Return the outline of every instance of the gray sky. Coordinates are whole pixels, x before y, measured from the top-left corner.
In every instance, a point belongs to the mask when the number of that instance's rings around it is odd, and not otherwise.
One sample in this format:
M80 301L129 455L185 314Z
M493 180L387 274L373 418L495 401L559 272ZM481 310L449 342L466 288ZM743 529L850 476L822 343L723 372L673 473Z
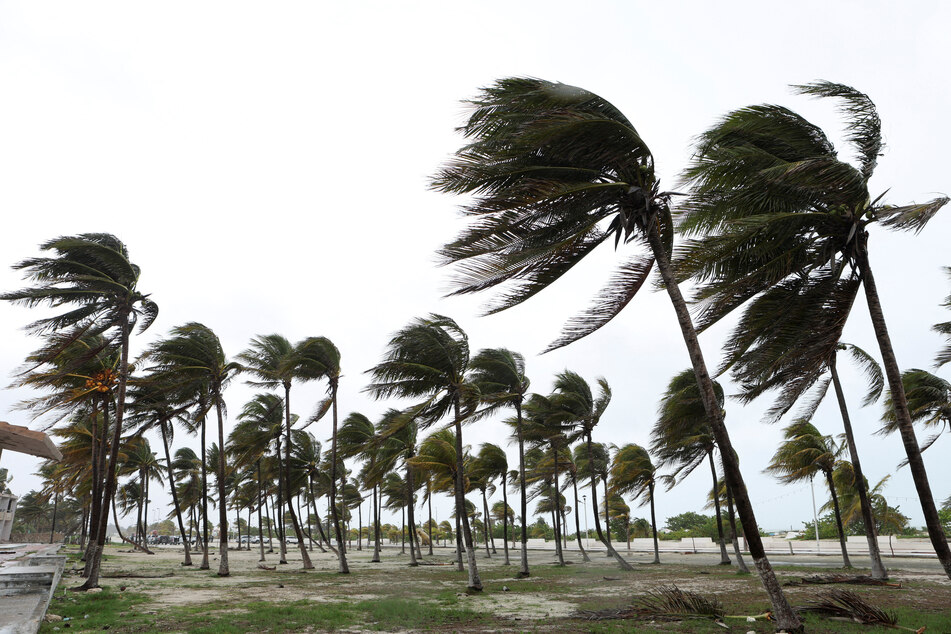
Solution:
M361 392L390 335L414 317L433 311L454 317L469 334L473 348L505 346L525 353L534 390L548 392L554 373L570 367L591 380L603 374L614 388L614 400L595 437L602 442L647 444L659 397L670 377L689 363L667 296L645 293L603 330L563 350L536 356L604 282L618 256L606 247L545 293L499 316L477 317L482 298L443 299L449 272L434 266L434 251L460 230L456 199L426 191L427 178L462 142L453 129L464 120L462 101L498 77L528 75L581 86L608 98L633 121L655 154L663 181L671 187L689 155L690 139L731 108L762 102L786 104L825 128L848 157L832 105L791 95L787 85L823 79L849 84L869 94L880 109L887 148L871 184L873 196L889 188L889 202L923 201L951 190L943 150L951 145L946 119L951 97L946 79L951 47L944 33L951 7L935 2L664 3L605 2L583 9L577 2L183 3L0 3L0 206L7 224L0 236L0 289L20 288L22 281L9 265L37 253L37 244L58 235L104 230L120 237L143 272L140 284L162 307L157 324L133 342L134 352L185 321L201 321L217 331L229 356L244 350L253 335L278 332L295 341L314 334L332 338L343 354L342 413L358 410L374 418L392 403L372 402ZM929 327L951 317L938 306L951 287L940 268L947 265L948 209L917 238L873 229L872 260L901 367L929 367L941 340ZM760 473L778 443L781 426L767 427L758 422L766 402L743 407L731 400L726 418L763 528L798 526L811 515L808 487L783 487ZM859 411L860 378L844 371L868 479L891 476L886 495L919 525L923 522L909 472L895 469L903 454L899 439L874 436L881 407ZM38 343L19 330L34 316L8 304L0 305L0 373L9 377ZM705 470L658 499L658 518L701 508L710 482ZM924 455L937 499L951 495L946 438ZM2 464L13 472L18 494L38 486L36 460L6 452ZM857 305L845 338L878 355L863 302ZM494 420L466 428L466 443L503 442L504 429ZM13 407L25 391L0 391L0 419L38 427ZM308 416L324 387L295 388L292 407ZM708 361L715 366L726 323L700 338ZM830 401L814 421L826 434L842 431ZM254 392L237 382L225 395L233 415ZM322 440L329 436L329 422L310 429Z

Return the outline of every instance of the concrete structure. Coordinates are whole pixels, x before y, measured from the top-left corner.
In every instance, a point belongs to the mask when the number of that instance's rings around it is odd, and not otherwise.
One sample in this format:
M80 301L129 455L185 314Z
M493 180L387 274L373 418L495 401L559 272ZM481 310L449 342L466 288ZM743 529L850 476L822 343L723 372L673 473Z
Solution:
M18 498L11 493L0 493L0 543L4 543L8 541L12 530L16 505Z
M0 420L0 456L5 449L58 461L62 459L62 455L50 438L43 432L35 431L23 426L14 425Z
M49 437L43 432L35 431L23 426L14 425L0 420L0 458L4 449L58 461L62 459L62 454ZM8 541L12 530L16 503L18 498L10 493L0 493L0 543Z
M45 546L33 555L26 556L27 550L36 550L36 545L12 545L4 547L22 551L22 555L16 559L5 561L0 570L0 634L33 634L38 631L44 618L53 594L61 578L67 557L55 554L60 545Z

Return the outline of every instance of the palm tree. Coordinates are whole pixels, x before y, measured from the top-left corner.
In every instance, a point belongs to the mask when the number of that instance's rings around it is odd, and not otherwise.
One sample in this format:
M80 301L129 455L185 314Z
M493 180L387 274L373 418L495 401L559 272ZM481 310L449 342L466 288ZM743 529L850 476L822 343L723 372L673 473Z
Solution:
M373 520L374 551L370 562L380 563L380 525L378 509L378 493L381 477L376 467L378 447L374 442L376 431L372 422L365 416L357 412L353 412L346 417L338 431L338 452L342 459L347 459L357 457L365 462L365 472L361 471L364 477L364 486L372 488Z
M927 428L938 428L938 432L925 441L920 450L924 451L934 444L945 429L951 429L951 383L922 369L911 369L902 373L902 382L907 401L907 406L913 421ZM885 397L885 410L882 417L883 425L878 433L885 435L892 433L898 428L898 420L890 390Z
M661 465L673 467L674 471L670 479L670 487L693 472L705 459L709 461L714 489L718 478L713 454L717 444L691 370L687 369L674 376L662 398L658 410L658 419L651 432L651 451L658 459ZM726 548L719 499L715 497L716 520L722 566L731 564ZM713 383L718 403L722 409L724 401L723 389L718 383Z
M710 324L747 300L762 295L777 285L799 285L815 311L821 311L828 323L846 321L860 283L879 345L887 380L895 402L896 418L931 540L946 573L951 577L951 553L938 515L901 383L900 367L892 347L869 257L868 226L876 221L891 229L920 231L948 200L945 196L926 203L895 206L881 202L885 194L872 198L868 185L883 146L878 112L868 96L840 83L821 82L795 87L801 94L838 99L846 118L847 138L857 153L857 166L839 159L833 146L821 129L788 109L771 105L753 106L731 112L699 138L694 158L684 179L693 189L680 223L684 232L702 235L685 254L683 273L700 279L705 323ZM790 353L801 355L805 360L828 359L838 340L838 327L821 332L820 341L805 341Z
M288 490L290 456L292 452L290 394L293 380L311 380L317 378L317 373L307 364L303 363L300 346L294 346L284 337L278 334L256 336L251 342L250 348L238 355L244 370L252 374L256 380L248 381L250 385L267 389L284 388L284 412L285 426L283 486L284 490ZM313 565L310 560L300 523L293 507L291 496L287 495L285 500L301 553L303 569L312 569ZM282 555L285 548L282 540Z
M260 557L260 561L265 561L261 511L265 505L263 493L265 488L262 473L262 462L271 450L279 446L284 420L284 399L277 395L268 393L259 393L244 405L238 416L238 422L229 437L229 453L234 456L235 465L239 467L254 467L257 481L257 499Z
M784 429L784 441L773 456L765 472L775 475L782 483L787 484L807 480L811 482L816 474L823 473L830 491L843 558L844 568L851 568L833 475L836 462L841 450L830 436L823 436L811 423L800 420L791 424Z
M376 427L376 432L372 442L378 447L375 470L382 474L393 471L402 464L405 470L405 477L403 481L405 485L404 499L408 514L410 541L410 566L418 566L416 551L416 529L414 501L417 484L414 478L416 470L411 463L417 452L417 424L411 412L404 412L391 408L385 413ZM419 558L423 557L420 551Z
M327 380L327 396L318 406L317 411L310 420L311 423L320 420L328 410L332 412L331 458L330 462L329 485L330 506L337 544L338 564L338 573L349 574L349 570L340 519L338 515L337 490L338 465L342 462L338 458L338 402L337 398L341 373L341 354L332 341L325 337L309 337L298 344L302 376Z
M457 464L455 490L457 516L461 517L468 562L468 588L478 591L483 587L479 578L469 523L464 511L464 481L462 431L462 422L474 410L477 391L466 375L469 368L469 349L467 336L457 324L448 317L433 314L425 318L417 318L393 336L388 345L383 361L369 371L374 381L365 389L378 399L392 397L426 399L412 409L420 428L426 428L451 413L454 420Z
M575 372L566 370L556 376L554 387L554 396L555 406L563 416L577 424L586 449L585 456L576 455L576 461L581 471L587 475L590 482L596 532L600 540L606 547L608 556L613 556L624 571L634 569L613 547L610 540L610 527L606 526L607 533L603 532L598 514L597 479L597 470L602 471L602 475L606 475L609 462L606 455L604 460L596 459L592 434L610 403L612 394L608 382L602 376L597 379L599 391L596 397L586 380ZM605 494L607 491L607 478L604 476Z
M933 330L941 334L945 335L947 341L945 346L938 353L935 360L936 367L940 367L951 361L951 321L933 325ZM951 295L949 295L941 305L947 308L951 308ZM951 276L951 267L946 267L945 272Z
M173 500L173 509L179 528L184 550L184 566L192 566L190 546L186 533L176 486L170 448L170 443L174 433L172 422L177 420L185 425L186 431L194 433L195 429L187 424L187 419L183 416L185 408L176 403L182 400L181 396L172 394L169 386L163 385L158 377L145 377L137 381L130 393L130 418L141 433L157 425L160 429L165 457L168 480Z
M458 463L456 449L456 435L451 429L442 429L432 433L421 442L416 456L409 461L411 465L419 471L427 474L430 485L426 495L430 496L436 492L447 493L451 492L455 498ZM451 525L447 534L455 536L457 544L457 563L459 572L464 569L462 562L462 538L458 530L453 532Z
M32 257L17 263L14 268L25 272L26 278L37 282L35 286L16 291L0 294L0 298L30 307L47 304L52 307L67 306L67 312L35 321L27 329L34 333L73 331L75 337L102 335L119 346L121 352L115 388L115 422L103 500L111 499L116 489L115 472L124 412L126 386L129 374L129 341L132 330L140 319L139 330L144 332L158 315L158 306L137 288L140 269L130 261L126 246L112 234L88 233L53 239L41 245L41 250L54 252L56 257ZM89 576L80 589L97 588L108 513L107 504L103 504L100 513L96 543L93 550Z
M145 356L155 364L151 372L186 393L200 394L207 389L206 408L215 408L218 430L218 447L225 447L223 411L224 407L223 391L240 368L239 364L228 361L218 338L212 330L200 323L192 322L173 329L167 338L152 344ZM219 521L219 576L228 576L230 572L228 562L228 536L227 497L225 487L225 477L217 477ZM225 451L218 451L217 473L226 475Z
M624 262L589 309L567 325L560 338L548 348L566 345L597 330L620 312L646 282L655 261L677 316L706 410L719 446L723 447L725 472L734 492L751 551L773 607L779 626L795 632L803 627L786 600L764 553L752 507L716 398L686 302L678 286L670 262L673 235L669 204L671 194L661 191L652 153L628 119L608 101L583 89L536 79L512 78L497 81L471 102L473 112L461 131L469 141L433 179L434 190L475 196L462 210L473 220L461 236L440 251L445 262L460 265L454 293L473 293L511 281L489 311L499 311L526 300L554 282L597 247L606 242L647 242L650 256L634 256Z
M502 492L504 508L508 508L507 500L506 483L508 472L507 456L502 448L492 443L484 443L480 448L476 461L476 468L480 476L484 477L487 482L487 487L491 486L491 479L500 478L500 488ZM510 565L508 547L508 530L507 523L503 518L503 529L504 565ZM492 534L491 515L489 511L484 489L483 488L484 514L490 536ZM520 426L517 422L517 435Z
M659 551L654 503L655 499L654 495L657 478L656 470L646 449L636 444L625 444L615 453L610 469L611 487L618 495L630 495L641 504L650 503L651 524L654 546L654 564L660 564Z
M488 411L505 406L513 407L515 411L515 430L519 454L518 480L521 499L521 515L527 518L526 481L524 459L524 440L522 428L522 406L531 383L525 374L524 358L521 354L502 348L481 350L470 362L472 382L478 387L482 400L488 407ZM523 521L521 532L521 556L518 577L522 578L530 576L528 565L527 540L527 524ZM505 562L509 562L506 539ZM503 478L503 495L505 494L504 477Z

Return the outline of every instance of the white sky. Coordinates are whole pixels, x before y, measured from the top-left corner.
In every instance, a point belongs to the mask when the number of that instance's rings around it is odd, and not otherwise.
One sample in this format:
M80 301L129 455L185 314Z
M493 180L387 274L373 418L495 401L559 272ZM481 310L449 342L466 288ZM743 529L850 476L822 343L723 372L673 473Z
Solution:
M563 350L536 356L604 282L617 256L608 248L526 305L486 319L476 316L484 298L442 299L449 272L434 267L434 251L461 229L453 198L426 191L427 178L462 142L453 130L465 117L460 102L498 77L528 75L578 85L603 95L627 114L650 144L666 184L672 185L689 156L690 139L730 109L764 101L790 106L840 138L832 106L791 95L787 85L825 78L868 92L880 109L887 147L872 183L873 196L888 188L890 202L922 201L951 191L944 149L950 146L947 24L951 23L951 6L935 2L662 3L607 1L584 8L576 2L160 3L0 3L0 206L6 223L0 237L0 289L20 288L22 279L8 266L37 252L37 244L59 235L103 230L120 236L143 271L141 285L162 307L156 325L134 341L134 352L185 321L201 321L217 331L229 356L241 352L254 335L278 332L295 341L314 334L331 337L343 354L342 414L358 409L373 418L393 403L371 402L360 392L391 334L416 316L435 311L454 317L469 334L473 348L505 346L525 353L535 390L548 392L554 373L570 367L590 379L606 375L616 396L595 437L603 442L647 444L659 397L671 376L689 364L667 296L643 294L610 326ZM872 260L901 367L929 367L941 340L929 327L951 317L938 306L951 287L940 267L950 264L946 245L951 211L946 210L917 238L873 229ZM808 487L783 487L761 474L782 432L758 422L766 402L743 408L732 400L726 416L761 526L770 530L798 525L812 515ZM903 454L898 437L872 437L881 408L859 411L860 378L845 372L866 473L873 483L891 473L886 496L920 526L922 518L909 471L895 469ZM19 330L33 318L29 310L0 304L0 373L9 377L37 343ZM702 507L710 482L706 469L658 499L658 518ZM947 438L924 455L938 501L951 494ZM6 452L1 463L14 473L13 490L20 494L38 486L36 459ZM845 338L878 355L863 302L857 305ZM503 425L492 420L466 428L466 443L502 442ZM13 406L26 392L0 390L0 419L39 427ZM308 416L323 387L296 387L291 406ZM716 365L725 323L700 338L710 365ZM826 434L842 431L831 398L814 421ZM253 392L237 382L225 395L234 415ZM329 421L312 428L320 439L329 437ZM443 499L438 515L445 520L450 505ZM180 433L175 442L198 443Z

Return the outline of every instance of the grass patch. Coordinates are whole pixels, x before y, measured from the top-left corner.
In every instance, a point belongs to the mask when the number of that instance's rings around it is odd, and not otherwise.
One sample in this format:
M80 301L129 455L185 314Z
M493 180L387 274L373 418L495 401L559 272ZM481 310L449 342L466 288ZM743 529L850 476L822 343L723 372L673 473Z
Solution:
M54 627L62 628L68 624L70 630L84 631L108 629L116 629L116 624L131 627L131 631L147 620L137 612L136 606L146 603L151 599L145 594L130 592L119 592L108 586L104 586L102 592L94 593L82 592L58 591L51 601L47 614L53 614L63 617L64 621L60 623L43 623L40 629L41 633L53 632Z

